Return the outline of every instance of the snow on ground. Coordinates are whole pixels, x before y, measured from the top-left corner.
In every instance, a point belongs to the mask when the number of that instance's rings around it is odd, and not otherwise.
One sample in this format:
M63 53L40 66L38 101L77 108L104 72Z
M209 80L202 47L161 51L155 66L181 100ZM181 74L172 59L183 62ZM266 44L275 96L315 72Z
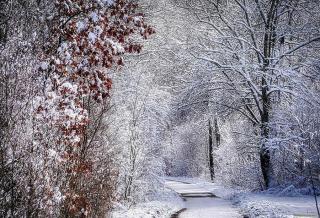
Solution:
M195 191L207 190L213 193L217 196L223 199L232 201L233 205L237 207L241 214L251 218L258 217L269 218L281 218L285 217L289 218L296 217L318 217L313 196L309 196L303 195L295 196L288 193L289 196L282 196L276 193L272 194L264 193L251 193L245 190L227 188L213 183L204 181L198 178L172 178L168 177L167 180L172 180L189 183L192 183L192 190ZM211 206L205 199L202 203L200 198L195 202L189 201L192 205L186 205L186 207L191 206L200 207L204 205ZM183 191L187 188L182 186L179 190ZM228 216L220 216L224 218ZM197 186L197 189L193 188Z
M117 211L113 212L113 213L110 218L170 218L171 215L177 211L178 211L182 208L181 207L173 202L155 201L150 201L152 202L142 203L137 205L127 210Z
M197 178L174 177L173 177L167 177L166 180L170 182L171 181L175 181L184 183L188 184L188 183L193 185L197 187L197 189L204 190L205 190L208 192L210 192L217 196L217 197L229 200L236 194L245 192L244 190L227 188L221 185L218 185L218 184L205 181L203 179Z
M165 185L179 194L196 194L197 196L202 195L207 196L209 192L211 191L207 189L199 184L195 184L182 182L179 181L167 180L165 184L167 184Z
M203 198L188 198L185 203L185 207L188 208L180 214L179 218L206 218L204 217L211 218L237 218L242 217L235 207L233 207L230 201L225 200L218 198L212 198L207 197Z
M179 218L235 218L242 217L235 207L232 205L231 201L216 197L208 195L212 190L213 187L218 189L217 187L209 184L199 182L190 184L191 183L185 183L185 181L173 181L174 178L169 178L166 183L167 186L178 193L185 198L185 206L186 210L182 212L179 216Z
M174 192L168 188L164 188L164 189L159 191L157 200L138 204L133 206L129 208L125 208L123 207L116 210L109 216L106 218L170 218L172 214L173 214L183 208L184 206L182 199Z
M235 195L233 199L234 204L238 206L241 210L242 214L246 215L249 217L268 217L272 218L281 217L317 217L317 213L313 196L286 197L282 197L274 195L260 193L252 194L254 193L243 194Z
M178 178L166 177L166 184L167 188L160 191L157 200L138 204L129 208L124 208L116 210L107 218L170 218L172 214L184 208L188 209L180 213L179 218L220 218L246 217L253 218L257 217L264 218L271 218L318 217L313 196L306 196L304 195L289 197L282 196L276 193L272 194L267 192L263 193L252 193L248 191L228 188L196 178ZM185 201L182 200L177 193L181 195L186 194ZM208 197L208 193L212 193L219 198L212 197Z

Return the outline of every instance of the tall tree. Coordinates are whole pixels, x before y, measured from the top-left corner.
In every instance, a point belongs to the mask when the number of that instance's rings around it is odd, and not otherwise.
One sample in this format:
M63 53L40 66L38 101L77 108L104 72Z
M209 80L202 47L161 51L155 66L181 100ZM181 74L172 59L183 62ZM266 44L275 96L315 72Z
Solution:
M281 95L283 100L290 101L292 94L291 85L293 81L292 72L299 72L302 65L307 63L309 56L311 59L311 50L309 46L319 42L320 37L316 30L318 24L313 20L318 19L311 15L309 20L300 21L298 15L309 9L313 11L320 10L315 2L304 2L280 0L264 1L240 1L236 0L223 3L216 1L193 1L184 1L183 6L193 12L204 28L198 28L205 33L200 39L199 46L193 53L198 58L212 64L213 79L211 80L217 89L220 88L227 91L228 98L220 98L216 103L241 114L252 122L252 126L260 126L260 147L259 152L262 174L267 188L272 183L271 150L271 122L272 109L276 103L274 100L276 95ZM301 54L307 55L303 60L298 58ZM308 29L300 28L308 25Z

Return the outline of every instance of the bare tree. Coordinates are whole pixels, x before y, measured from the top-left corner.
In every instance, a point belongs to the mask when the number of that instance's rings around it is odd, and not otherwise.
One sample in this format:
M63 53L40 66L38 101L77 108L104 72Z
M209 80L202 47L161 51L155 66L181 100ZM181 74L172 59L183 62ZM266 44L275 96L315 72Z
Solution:
M259 152L262 174L267 188L272 182L271 152L270 148L271 134L271 120L276 96L280 96L285 101L291 101L293 93L291 87L293 83L293 72L299 72L302 66L307 63L309 57L311 58L312 50L310 46L319 42L320 37L316 30L318 24L314 20L319 19L312 15L303 25L307 25L309 29L300 29L301 22L298 15L308 10L313 11L319 10L317 2L303 2L279 0L269 1L228 1L223 4L218 1L185 1L182 5L194 14L202 26L197 29L205 34L199 37L199 42L193 52L195 57L211 64L212 77L211 81L215 88L224 90L228 98L221 98L215 103L242 114L246 118L250 120L253 126L260 126L260 147ZM299 59L301 54L305 55L304 59ZM289 37L286 31L290 32Z

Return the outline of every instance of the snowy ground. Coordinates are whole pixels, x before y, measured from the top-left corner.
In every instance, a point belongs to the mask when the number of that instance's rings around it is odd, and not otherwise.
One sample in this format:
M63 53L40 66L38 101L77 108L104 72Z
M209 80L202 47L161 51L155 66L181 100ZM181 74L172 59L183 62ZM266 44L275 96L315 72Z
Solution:
M274 218L281 217L318 217L313 197L301 195L296 197L291 197L279 196L279 194L252 193L242 190L229 189L219 185L204 181L200 179L186 178L167 178L170 180L191 183L189 191L202 191L211 192L215 195L228 201L222 203L221 211L215 210L219 208L219 202L216 202L211 205L212 200L203 199L199 198L194 200L187 200L185 207L186 206L193 210L198 212L202 210L210 208L211 213L216 215L208 217L233 217L226 213L220 216L230 205L230 200L234 206L236 206L238 211L244 216L249 217ZM186 192L186 184L177 189L178 192ZM181 214L181 218L186 217L192 217L183 215L188 215L187 210ZM234 210L233 206L231 210Z
M139 204L128 209L116 211L112 214L110 218L170 218L172 214L173 214L181 209L181 204L170 201L166 202L162 201L151 201L151 202Z
M234 204L238 206L241 210L241 212L249 217L318 217L313 197L309 196L291 197L281 197L273 195L265 194L239 194L241 195L236 195L233 199Z
M164 190L159 190L159 196L157 200L138 204L128 208L123 207L119 206L117 210L113 211L114 212L110 215L106 218L170 218L172 214L173 214L183 208L184 205L182 199L178 195L178 194L167 188L162 189Z
M185 206L186 210L182 212L179 216L179 218L205 218L203 217L212 218L233 218L242 217L231 203L231 201L225 200L221 198L210 195L211 191L204 186L200 184L189 184L177 181L172 181L168 180L165 185L174 190L182 196L185 200Z
M318 217L313 196L283 197L278 194L252 193L241 190L229 189L219 185L208 182L195 178L166 178L166 184L167 189L161 193L162 197L154 201L139 204L129 208L124 208L113 212L111 218L170 218L172 214L184 208L187 208L179 214L178 218L224 218L243 217L278 218ZM183 197L185 201L181 201ZM182 197L181 199L178 194Z

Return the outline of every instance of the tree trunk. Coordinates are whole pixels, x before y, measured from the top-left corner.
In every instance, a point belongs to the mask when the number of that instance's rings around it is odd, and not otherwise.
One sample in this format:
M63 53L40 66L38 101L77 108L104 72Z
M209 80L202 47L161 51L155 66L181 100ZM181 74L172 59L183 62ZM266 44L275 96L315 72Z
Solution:
M271 169L270 162L270 152L267 145L267 142L269 138L269 124L268 126L269 120L269 110L270 100L267 94L268 89L266 84L266 80L264 78L263 80L262 97L263 109L261 119L261 129L262 143L260 151L260 157L261 169L266 188L269 188L270 182L270 173Z
M212 182L214 179L215 175L214 168L213 151L213 133L210 118L209 120L209 163L210 175Z
M267 144L269 139L269 115L271 103L270 98L268 91L269 91L269 87L267 79L267 75L272 71L269 69L272 56L272 51L274 48L276 41L275 39L276 35L275 29L276 29L277 18L276 13L277 15L277 7L279 3L279 0L272 0L271 2L270 9L267 15L267 20L265 24L265 31L263 49L264 47L264 57L262 73L263 73L261 83L262 94L261 98L262 102L261 121L261 142L260 157L261 169L265 184L265 188L268 189L270 186L271 167L270 162L270 152Z
M219 128L218 124L218 120L216 116L214 120L215 131L214 129L215 134L216 146L219 147L221 142L221 137Z

